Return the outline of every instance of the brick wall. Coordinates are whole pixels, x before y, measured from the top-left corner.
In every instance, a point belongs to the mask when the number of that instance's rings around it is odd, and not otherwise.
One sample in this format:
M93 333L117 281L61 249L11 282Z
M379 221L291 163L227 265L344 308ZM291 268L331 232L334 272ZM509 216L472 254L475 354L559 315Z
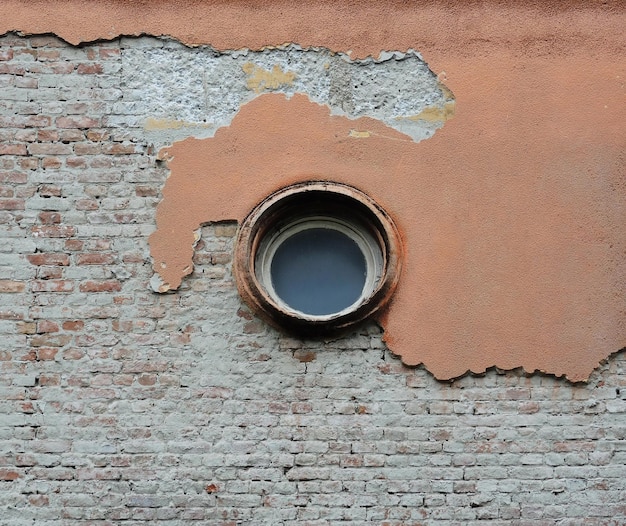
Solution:
M230 223L205 226L195 255L196 270L176 293L159 295L150 291L151 263L146 237L155 229L154 214L168 172L156 159L158 137L145 131L145 103L129 93L124 75L124 53L163 42L127 39L73 48L51 36L25 38L8 34L0 39L0 424L0 525L227 524L419 524L618 525L626 522L626 355L617 352L593 374L588 384L575 384L539 374L492 370L481 376L468 375L453 382L437 382L422 368L406 368L384 348L379 328L370 324L354 334L325 342L296 340L267 327L240 304L229 266L236 227Z

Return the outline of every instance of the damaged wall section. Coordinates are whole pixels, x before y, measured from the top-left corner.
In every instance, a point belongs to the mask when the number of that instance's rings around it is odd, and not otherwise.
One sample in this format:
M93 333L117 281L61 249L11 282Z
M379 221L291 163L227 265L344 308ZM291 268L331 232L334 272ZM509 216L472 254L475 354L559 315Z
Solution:
M207 47L189 48L173 41L144 37L122 51L122 79L126 88L123 100L139 107L146 117L144 123L148 136L158 142L178 140L190 136L211 137L217 128L228 125L243 104L264 93L283 93L289 97L296 93L306 94L312 101L329 106L333 114L354 118L370 116L410 136L417 141L430 137L454 112L454 97L437 79L417 52L381 53L378 59L351 60L344 53L334 53L326 49L302 49L294 45L265 49L261 51L241 50L221 53Z

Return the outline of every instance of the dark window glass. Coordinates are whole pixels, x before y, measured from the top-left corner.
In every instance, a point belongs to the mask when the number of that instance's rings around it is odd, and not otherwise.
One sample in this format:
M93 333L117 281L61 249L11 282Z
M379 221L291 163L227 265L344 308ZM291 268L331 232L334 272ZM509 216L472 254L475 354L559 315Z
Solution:
M337 230L325 228L311 228L297 233L286 239L276 250L271 265L271 279L276 294L291 308L310 315L327 315L339 312L355 303L362 294L366 277L366 263L363 253L354 240Z

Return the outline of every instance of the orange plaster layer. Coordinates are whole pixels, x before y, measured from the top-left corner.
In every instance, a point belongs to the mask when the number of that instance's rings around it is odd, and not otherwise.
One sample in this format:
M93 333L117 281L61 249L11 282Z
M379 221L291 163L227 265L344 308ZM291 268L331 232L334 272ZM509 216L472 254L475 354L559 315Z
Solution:
M3 0L0 4L0 32L19 31L30 34L54 33L72 44L115 38L121 35L142 35L169 36L190 45L208 44L220 50L246 48L256 49L293 42L305 46L322 46L337 51L351 52L352 58L376 55L382 50L418 49L430 61L432 52L444 57L451 51L468 57L483 54L487 48L523 42L531 53L535 46L549 53L571 49L581 42L598 42L605 46L624 47L623 32L626 20L624 0L412 0L312 0L306 3L290 0L93 0Z
M400 285L383 321L388 346L408 364L422 363L439 378L453 378L469 370L479 372L488 367L537 369L576 380L585 379L600 360L626 346L626 166L625 44L626 10L622 1L505 2L500 0L463 2L276 2L27 2L5 0L0 8L0 31L53 32L72 42L143 33L170 35L190 44L206 43L220 49L277 45L287 42L326 47L361 57L384 50L417 48L456 96L456 114L432 139L417 143L373 120L330 117L328 110L298 95L288 102L280 95L265 95L245 106L231 124L206 141L188 139L169 148L171 172L158 213L158 230L150 240L156 269L173 288L190 268L194 229L202 222L242 218L260 199L277 188L304 179L330 178L356 186L383 204L405 235L406 261Z
M328 108L310 102L305 96L265 95L244 106L228 128L221 128L213 139L186 139L161 152L172 171L157 213L157 231L149 238L156 269L171 288L177 288L183 275L191 271L193 232L202 222L242 218L264 197L283 186L310 179L328 179L353 185L374 197L398 221L407 251L403 277L383 322L389 348L409 364L423 363L439 378L452 378L470 370L478 372L488 367L539 369L576 380L584 379L600 360L624 345L624 264L619 260L626 250L624 235L614 222L624 218L626 195L598 173L589 173L583 157L571 164L558 157L548 164L529 155L506 171L492 166L494 149L464 153L463 141L483 149L482 133L469 138L440 132L433 139L416 144L408 137L368 117L355 120L330 115ZM496 151L499 147L497 129L490 140Z

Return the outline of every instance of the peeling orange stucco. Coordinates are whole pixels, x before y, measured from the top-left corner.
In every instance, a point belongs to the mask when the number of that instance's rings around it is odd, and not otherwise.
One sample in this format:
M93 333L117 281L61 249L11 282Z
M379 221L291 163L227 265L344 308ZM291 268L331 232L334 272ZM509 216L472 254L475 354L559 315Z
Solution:
M317 2L306 4L285 0L262 3L225 1L159 2L24 2L5 0L0 8L0 31L53 32L72 42L143 33L172 36L190 44L209 44L218 49L259 48L291 42L345 52L352 57L377 56L379 51L417 49L455 95L454 116L432 139L418 143L372 119L351 120L336 116L303 96L263 95L243 107L228 128L221 128L211 140L186 139L166 151L171 172L157 216L158 230L150 240L156 269L172 289L190 269L195 230L203 221L241 220L256 203L276 188L305 179L331 179L356 186L376 199L394 217L405 238L406 260L398 290L381 321L389 347L408 364L424 364L437 378L450 378L492 367L540 370L576 381L586 379L598 362L626 346L626 58L623 30L626 25L626 7L619 1L506 2L498 0L462 2L427 0L420 2ZM422 118L447 119L427 112Z

